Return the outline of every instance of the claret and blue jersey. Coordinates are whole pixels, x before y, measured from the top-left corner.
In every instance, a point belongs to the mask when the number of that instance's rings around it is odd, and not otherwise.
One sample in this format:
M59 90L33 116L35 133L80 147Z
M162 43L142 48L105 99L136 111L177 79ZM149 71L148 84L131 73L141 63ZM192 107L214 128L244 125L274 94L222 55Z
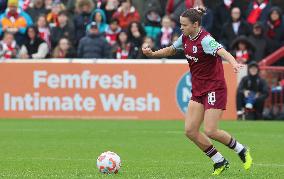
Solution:
M192 92L194 96L201 96L213 90L221 89L225 89L226 85L224 77L224 72L221 57L217 55L217 51L222 48L222 45L215 41L215 40L205 29L201 29L197 35L192 38L188 36L181 35L175 43L174 41L173 48L178 49L184 48L183 49L189 65L192 76Z

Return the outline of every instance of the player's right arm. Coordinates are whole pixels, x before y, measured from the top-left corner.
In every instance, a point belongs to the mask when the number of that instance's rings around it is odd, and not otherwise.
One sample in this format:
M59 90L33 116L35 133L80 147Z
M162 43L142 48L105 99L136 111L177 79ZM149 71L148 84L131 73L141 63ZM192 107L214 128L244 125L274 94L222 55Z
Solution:
M146 47L148 48L142 48L143 53L147 56L150 57L156 58L160 58L174 55L176 52L176 50L171 46L169 46L153 52L151 49L152 48Z
M174 42L173 45L161 49L153 52L151 49L152 48L146 47L147 48L142 48L143 53L147 56L149 57L160 58L171 56L176 54L177 50L177 49L182 48L182 36L181 36L177 39L178 40Z

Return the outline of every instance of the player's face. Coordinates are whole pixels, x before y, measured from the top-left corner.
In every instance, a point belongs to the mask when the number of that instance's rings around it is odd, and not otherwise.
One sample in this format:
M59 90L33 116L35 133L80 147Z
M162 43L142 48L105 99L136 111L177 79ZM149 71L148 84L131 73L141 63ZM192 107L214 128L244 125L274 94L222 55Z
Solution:
M185 17L180 17L180 20L181 28L180 28L183 34L186 36L192 35L196 30L197 27L198 29L198 24L197 22L193 23L187 18Z

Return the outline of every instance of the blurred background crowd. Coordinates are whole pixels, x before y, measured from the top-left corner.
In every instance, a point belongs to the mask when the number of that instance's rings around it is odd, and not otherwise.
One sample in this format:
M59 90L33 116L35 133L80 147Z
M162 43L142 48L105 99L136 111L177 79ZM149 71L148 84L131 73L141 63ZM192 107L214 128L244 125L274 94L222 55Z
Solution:
M99 59L148 59L141 53L141 47L150 46L153 50L169 46L181 35L179 17L184 10L194 7L207 7L207 12L202 21L202 26L213 35L213 37L235 56L236 60L244 64L248 64L248 71L242 74L238 86L236 103L238 118L243 118L247 114L254 114L246 118L257 119L266 113L266 118L284 118L284 80L284 59L276 61L273 65L283 69L274 74L273 70L267 71L261 71L266 73L263 79L260 73L259 62L284 45L284 20L283 16L284 0L278 0L0 0L0 59L4 60L19 59L43 59L56 58ZM171 59L185 59L183 52L179 52ZM265 101L268 97L269 109L265 112Z
M57 0L0 0L0 59L34 59L57 58L96 58L129 59L141 59L148 58L141 53L141 47L148 44L154 49L169 46L181 35L179 27L179 15L187 8L202 6L207 8L207 12L202 21L203 27L208 31L228 50L242 63L248 63L252 61L259 61L280 47L284 45L284 23L282 10L284 5L283 1L256 0L162 0ZM179 53L171 58L178 59L184 59L183 53Z

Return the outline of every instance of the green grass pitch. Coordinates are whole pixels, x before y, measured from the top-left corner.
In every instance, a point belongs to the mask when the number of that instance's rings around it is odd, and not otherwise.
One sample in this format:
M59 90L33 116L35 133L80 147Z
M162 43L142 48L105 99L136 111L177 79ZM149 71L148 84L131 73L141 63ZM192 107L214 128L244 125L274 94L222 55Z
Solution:
M152 179L199 178L213 178L211 175L212 170L212 162L185 137L183 130L183 121L144 121L88 120L0 120L0 178L121 178L125 179L130 178ZM232 134L241 142L250 147L252 156L254 159L254 164L250 172L244 171L240 160L235 153L224 146L215 142L215 146L230 162L230 169L226 171L219 177L214 178L242 178L246 179L257 178L279 179L284 178L284 122L248 122L232 121L230 122L220 122L220 128L227 130ZM96 160L99 154L109 150L113 151L119 154L122 160L122 167L117 175L106 175L99 173L96 167Z

